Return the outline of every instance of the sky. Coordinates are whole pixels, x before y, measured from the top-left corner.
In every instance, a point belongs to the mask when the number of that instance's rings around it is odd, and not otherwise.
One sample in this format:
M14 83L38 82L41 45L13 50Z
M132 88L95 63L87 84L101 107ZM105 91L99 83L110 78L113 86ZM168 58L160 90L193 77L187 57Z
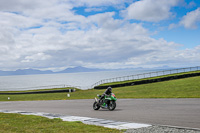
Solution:
M0 0L0 70L12 70L32 68L34 69L58 71L70 67L81 66L91 68L103 68L107 69L130 68L138 68L136 67L150 68L167 66L170 67L181 67L200 66L200 0L33 0Z

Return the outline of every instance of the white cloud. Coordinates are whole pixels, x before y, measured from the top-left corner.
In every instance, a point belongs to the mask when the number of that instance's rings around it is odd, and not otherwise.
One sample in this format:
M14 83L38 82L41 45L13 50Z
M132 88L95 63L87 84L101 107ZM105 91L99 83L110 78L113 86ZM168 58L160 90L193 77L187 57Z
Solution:
M105 8L100 7L102 8L97 8L91 7L93 8L89 8L85 9L85 12L90 12L94 11L99 12L105 10Z
M169 25L168 29L170 30L175 28L179 26L180 25L176 24L173 23Z
M32 3L22 0L17 1L13 0L8 0L0 3L0 69L37 68L46 69L50 68L54 69L72 66L82 66L108 68L137 67L141 66L172 65L183 60L182 65L184 62L191 63L199 62L199 46L194 49L178 51L177 48L179 45L172 42L168 42L163 39L159 39L157 40L150 37L148 29L144 28L142 24L136 23L131 23L125 20L113 18L116 12L107 12L86 17L75 13L73 9L74 5L77 1L63 1L51 0L47 2L36 0ZM96 1L80 1L80 5L75 6L85 5L89 8L95 6L104 6L109 3L118 6L123 2L114 0L110 1L104 1L100 0ZM168 9L170 7L177 4L171 1L168 5L166 10L159 9L165 13L171 14ZM167 18L158 18L157 21ZM156 1L154 4L160 2ZM153 6L152 8L148 10L153 10ZM191 51L193 55L190 54Z
M171 12L170 11L171 7L175 6L181 1L179 0L142 0L131 4L122 14L128 19L133 19L145 21L156 22L167 19L173 16L174 14Z
M73 3L73 5L77 7L80 6L92 7L107 6L113 6L119 8L123 8L125 7L125 3L129 3L133 1L131 0L77 0L73 1L75 0L70 0L71 3Z
M1 0L0 3L0 10L6 11L21 12L25 10L30 10L34 9L40 5L39 0L35 0L30 2L31 1L21 0L16 0L18 1L14 0L9 0L3 1Z
M193 1L192 1L185 7L190 8L197 6L195 5L197 4Z
M47 55L43 53L38 53L30 56L26 56L24 60L20 61L23 62L35 62L39 60L46 60L51 58L51 56L49 55Z
M192 29L196 29L198 24L199 22L200 24L200 8L197 8L197 9L188 13L184 16L183 17L181 21L180 20L180 25L182 25L186 28Z

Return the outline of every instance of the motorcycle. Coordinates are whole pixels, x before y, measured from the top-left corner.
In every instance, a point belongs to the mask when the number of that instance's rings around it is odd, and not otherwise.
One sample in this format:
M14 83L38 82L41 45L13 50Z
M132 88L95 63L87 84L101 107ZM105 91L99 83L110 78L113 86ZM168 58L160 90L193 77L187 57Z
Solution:
M95 110L99 110L100 107L104 109L104 108L108 108L111 112L112 111L116 108L116 103L117 99L114 93L110 93L112 94L108 96L105 96L101 101L100 98L101 100L101 95L97 95L98 99L95 97L95 102L93 104L93 109Z

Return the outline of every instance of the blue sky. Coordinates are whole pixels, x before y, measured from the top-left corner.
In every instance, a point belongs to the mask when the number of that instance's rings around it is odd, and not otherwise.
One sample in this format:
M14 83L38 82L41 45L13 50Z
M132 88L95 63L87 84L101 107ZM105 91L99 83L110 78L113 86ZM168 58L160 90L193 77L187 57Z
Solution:
M170 10L175 16L171 18L154 23L155 22L149 22L132 19L128 21L131 23L142 23L144 27L151 31L153 34L153 32L157 32L157 33L150 36L156 39L163 38L168 41L174 41L174 42L182 44L182 49L189 48L193 48L198 45L200 44L200 37L198 33L200 33L200 28L196 28L195 29L191 28L186 28L182 26L178 26L175 28L169 29L170 24L178 24L180 20L181 22L182 17L186 15L187 13L196 10L199 6L200 8L200 1L196 0L191 1L191 0L180 1L180 5L173 7ZM88 8L84 6L80 7L77 7L73 8L76 14L82 15L86 17L97 14L107 12L115 12L115 15L112 17L115 19L125 19L120 15L121 11L117 8L112 6L105 7L107 6L98 7L94 7L94 11L88 11ZM125 3L125 8L129 7L129 6L134 3ZM199 23L197 23L197 26L199 27Z
M133 68L142 67L149 68L166 66L173 67L184 67L200 65L200 1L198 0L108 0L56 0L42 1L38 0L32 1L16 0L8 0L6 1L0 1L0 70L12 70L30 68L58 71L70 67L81 66L93 68L107 68L111 69L120 68Z
M156 39L163 38L168 41L173 41L177 43L179 43L183 45L181 49L189 48L193 48L198 45L200 44L200 37L198 33L200 33L200 28L197 28L194 29L190 28L186 28L182 26L178 26L175 28L169 29L170 24L178 24L179 22L182 18L184 16L189 12L196 10L200 5L200 1L196 0L190 1L192 0L187 0L185 1L181 1L180 5L171 8L170 10L175 16L171 18L154 23L155 22L149 22L131 19L129 23L142 23L144 27L151 31L152 32L157 32L157 33L150 36ZM86 17L97 14L107 12L115 12L115 15L112 17L115 19L124 19L120 14L121 10L117 8L112 6L107 6L109 7L104 6L100 8L98 7L93 7L94 11L88 11L88 8L84 6L80 7L77 7L73 8L76 14L82 15ZM129 7L129 6L134 3L125 3L125 8ZM197 23L197 26L199 27L199 23Z

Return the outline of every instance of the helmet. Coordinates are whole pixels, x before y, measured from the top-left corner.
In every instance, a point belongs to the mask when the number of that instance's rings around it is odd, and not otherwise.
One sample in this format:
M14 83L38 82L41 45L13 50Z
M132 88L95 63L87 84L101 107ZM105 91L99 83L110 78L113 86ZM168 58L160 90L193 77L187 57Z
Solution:
M110 90L108 91L112 92L112 88L110 87L108 87L107 90Z

